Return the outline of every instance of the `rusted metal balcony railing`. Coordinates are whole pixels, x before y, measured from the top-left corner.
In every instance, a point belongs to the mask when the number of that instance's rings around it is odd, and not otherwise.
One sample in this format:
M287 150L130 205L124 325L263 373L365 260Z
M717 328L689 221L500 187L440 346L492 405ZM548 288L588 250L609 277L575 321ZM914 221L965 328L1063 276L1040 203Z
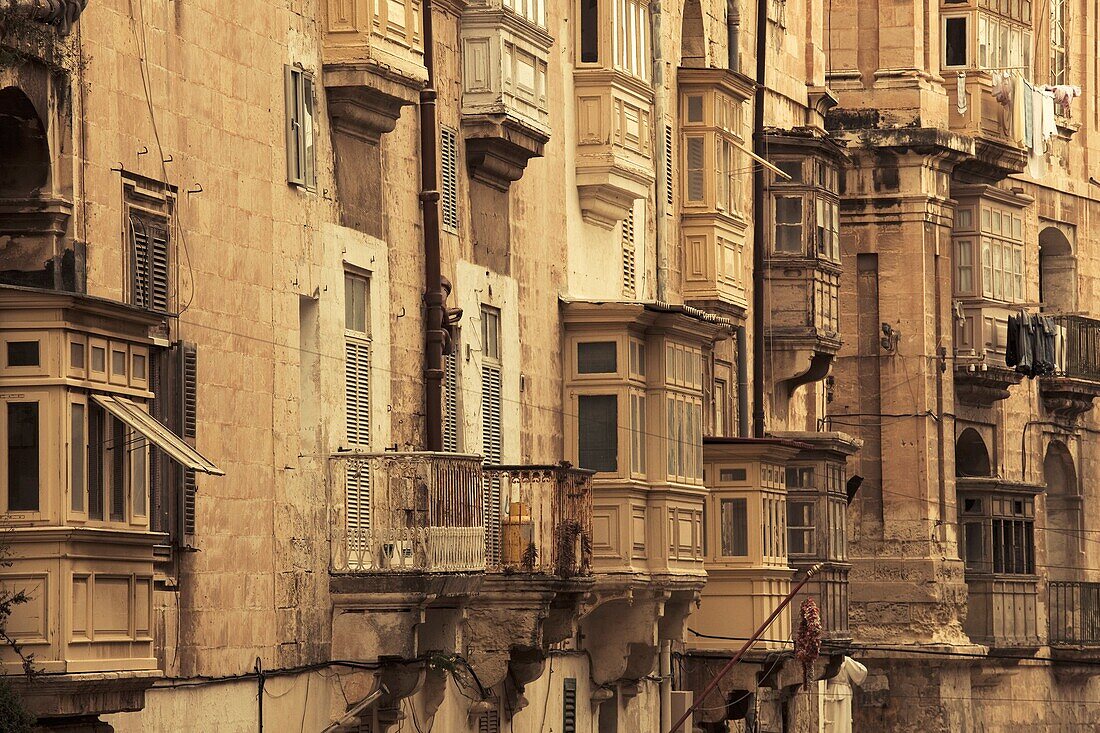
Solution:
M480 456L422 452L341 454L332 457L329 466L330 505L333 509L332 566L334 572L366 573L389 572L468 572L486 569L483 477Z
M500 506L499 533L490 531L487 552L489 568L510 572L544 573L568 578L589 573L591 564L592 472L571 467L567 462L554 466L488 466L484 468L485 484L490 506Z
M1054 646L1100 647L1100 583L1080 582L1062 582L1050 581L1048 587L1049 645Z
M1055 316L1054 320L1057 326L1064 328L1064 354L1059 354L1059 370L1061 375L1072 378L1094 381L1100 381L1100 320L1079 316Z

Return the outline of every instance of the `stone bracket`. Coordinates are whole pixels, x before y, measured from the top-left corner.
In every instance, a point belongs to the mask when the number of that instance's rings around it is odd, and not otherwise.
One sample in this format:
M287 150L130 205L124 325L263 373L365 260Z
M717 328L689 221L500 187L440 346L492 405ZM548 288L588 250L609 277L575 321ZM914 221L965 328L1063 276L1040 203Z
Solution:
M521 177L529 160L534 157L541 157L549 136L519 123L503 115L464 115L462 126L465 141L467 165L472 178L500 191L507 191L512 183Z

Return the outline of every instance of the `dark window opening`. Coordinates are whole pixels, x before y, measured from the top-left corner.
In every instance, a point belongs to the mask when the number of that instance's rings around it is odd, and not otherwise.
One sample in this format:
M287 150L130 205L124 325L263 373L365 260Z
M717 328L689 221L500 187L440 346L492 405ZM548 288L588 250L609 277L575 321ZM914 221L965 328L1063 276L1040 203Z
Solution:
M38 341L15 341L7 343L7 365L10 367L30 367L39 366L40 362L39 345Z
M598 0L581 0L580 28L581 63L595 63L599 61L599 27Z
M611 472L617 471L617 439L618 433L617 416L617 397L613 395L579 396L578 403L578 460L581 468L598 471Z
M579 343L577 347L578 353L578 372L582 374L592 374L613 373L617 371L616 342Z
M967 43L968 39L967 26L967 18L963 17L945 19L945 66L951 67L967 65Z
M40 460L39 407L38 402L19 403L8 403L8 511L39 511Z

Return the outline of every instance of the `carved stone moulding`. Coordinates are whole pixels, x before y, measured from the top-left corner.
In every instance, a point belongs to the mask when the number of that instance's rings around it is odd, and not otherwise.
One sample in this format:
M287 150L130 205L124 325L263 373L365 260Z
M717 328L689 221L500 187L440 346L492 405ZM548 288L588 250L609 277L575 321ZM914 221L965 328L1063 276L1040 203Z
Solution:
M960 366L956 368L954 378L956 398L963 404L978 407L991 407L995 402L1009 398L1009 389L1022 381L1023 375L1005 367L982 365L980 367L968 366Z
M1100 395L1100 382L1068 377L1044 377L1039 380L1039 392L1046 410L1058 418L1074 423L1079 417L1093 408L1095 398Z

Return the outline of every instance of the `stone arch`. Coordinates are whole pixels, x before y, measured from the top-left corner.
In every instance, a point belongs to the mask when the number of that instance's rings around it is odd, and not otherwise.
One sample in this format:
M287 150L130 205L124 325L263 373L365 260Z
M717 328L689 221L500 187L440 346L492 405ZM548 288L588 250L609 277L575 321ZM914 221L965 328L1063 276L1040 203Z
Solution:
M967 428L957 437L955 455L956 477L987 477L992 475L992 467L989 452L981 435L974 428Z
M681 37L681 53L680 66L692 68L706 68L706 46L704 26L700 0L686 0L683 10Z
M1080 564L1082 521L1082 501L1073 457L1065 443L1053 439L1047 446L1043 465L1046 488L1046 515L1045 524L1049 530L1043 533L1047 551L1047 562L1053 575L1073 575L1072 569Z
M1044 310L1050 312L1074 312L1077 308L1076 277L1076 261L1070 236L1058 225L1047 225L1041 231L1039 237L1039 282L1040 300L1044 305Z
M33 197L48 189L50 181L51 159L46 129L33 103L21 89L11 86L0 89L0 198L16 198Z

